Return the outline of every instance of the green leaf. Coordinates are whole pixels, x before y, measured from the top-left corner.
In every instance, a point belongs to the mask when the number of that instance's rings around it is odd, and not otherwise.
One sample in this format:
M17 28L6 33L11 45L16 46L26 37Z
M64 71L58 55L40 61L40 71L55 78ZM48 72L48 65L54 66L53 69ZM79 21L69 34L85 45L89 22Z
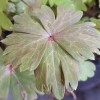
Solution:
M0 37L2 33L2 31L1 26L0 28Z
M55 4L55 0L49 0L49 3L51 7Z
M27 7L27 5L23 2L21 1L17 3L16 6L16 10L18 13L22 13L25 12L25 11Z
M81 1L83 0L73 0L73 4L75 5L76 9L86 11L87 9L86 5Z
M31 100L36 99L37 95L36 97L35 86L35 80L33 72L25 71L26 72L21 72L17 69L18 70L14 70L10 64L9 64L5 66L3 62L3 58L2 56L3 52L1 48L0 49L0 99L5 100L6 100L9 94L9 90L10 92L10 94L12 98L12 100L23 100L23 95L25 95L25 100Z
M10 20L4 13L0 11L0 26L5 29L7 30L11 30L12 28L12 24Z
M8 0L0 0L0 11L6 10L5 9L7 5L8 1Z
M78 23L81 18L83 14L81 11L75 11L77 10L71 7L69 8L65 8L61 6L57 6L57 14L56 18L55 15L51 9L47 6L43 5L41 8L37 9L34 12L34 16L39 20L33 20L33 17L31 17L27 14L23 14L17 15L14 18L15 23L13 26L14 33L9 36L5 39L1 41L6 44L8 46L4 52L4 55L5 63L11 63L15 68L19 67L21 71L24 71L29 70L33 71L36 79L36 87L37 87L39 91L49 93L52 91L54 95L57 99L62 99L64 95L65 87L70 92L71 92L77 88L78 82L80 79L80 73L81 69L80 62L82 62L88 59L94 60L95 58L93 53L100 54L98 48L100 48L100 32L95 29L95 24L91 22L79 23L81 24Z
M56 6L61 5L62 5L66 7L69 7L72 6L76 8L74 9L86 11L87 9L86 5L84 4L82 0L66 0L68 1L64 0L43 0L43 4L45 4L49 3L49 4L51 7L55 5L58 5ZM85 1L84 0L84 2L85 2Z
M13 99L14 100L15 100L16 97L16 100L24 100L22 98L26 99L27 100L32 100L37 98L35 90L35 81L34 74L28 71L22 72L21 73L18 69L15 73L14 72L12 76L11 74L10 81L10 89L11 95Z
M86 61L84 62L80 62L80 66L81 70L80 80L85 81L89 78L88 77L90 78L94 76L95 73L93 72L96 70L95 66L92 62Z
M35 87L34 83L35 82L34 79L33 73L32 75L29 71L28 73L27 71L22 73L18 71L15 72L14 69L12 72L8 70L10 70L10 65L6 65L8 66L0 66L1 67L0 70L0 98L1 96L2 100L6 100L8 95L9 95L9 91L10 89L10 94L13 100L24 100L22 99L26 98L26 100L29 100L36 99ZM22 96L24 95L25 97Z
M51 7L55 5L58 5L56 6L61 5L65 5L66 7L72 5L73 3L73 1L71 0L67 0L67 3L66 0L43 0L43 2L41 3L46 4L48 3Z
M54 42L50 43L49 43L44 56L42 62L38 68L36 69L36 73L35 73L37 81L37 89L41 90L42 91L50 91L51 87L52 89L52 91L56 98L60 100L63 98L65 90L64 87L64 85L62 84L64 81L61 76L62 76L60 62L59 56L56 48L58 45ZM40 80L42 81L38 81L38 79Z
M10 20L3 12L6 8L8 1L9 0L0 0L0 26L5 29L7 30L11 30L11 28L12 24Z
M44 4L47 4L48 0L42 0L43 5Z
M8 88L9 82L10 76L9 78L8 73L5 73L3 62L3 57L2 56L3 52L1 48L0 49L0 99L6 100L8 98L6 98L8 93L9 87ZM2 97L3 97L3 98L2 99Z
M96 24L96 28L100 30L100 19L93 18L89 19Z

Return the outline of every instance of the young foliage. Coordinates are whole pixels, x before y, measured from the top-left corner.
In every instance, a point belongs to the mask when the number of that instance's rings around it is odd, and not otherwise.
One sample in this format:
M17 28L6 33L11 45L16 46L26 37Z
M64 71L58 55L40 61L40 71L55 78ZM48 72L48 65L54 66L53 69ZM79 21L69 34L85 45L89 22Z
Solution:
M33 13L33 15L39 20L35 20L27 14L23 14L17 15L14 18L15 24L13 25L13 29L14 33L9 36L5 39L1 41L6 44L8 46L4 52L4 55L5 63L8 64L10 63L15 68L19 67L21 72L24 71L31 70L29 71L34 71L34 73L36 80L36 86L38 90L43 92L50 93L51 89L56 98L58 99L62 99L64 95L65 90L65 86L69 92L71 92L77 88L78 82L80 79L85 80L82 78L80 78L81 72L81 68L84 72L84 68L80 66L80 62L86 63L87 62L83 62L88 59L93 60L95 59L93 52L94 53L100 54L98 48L100 48L100 33L94 28L95 24L91 22L79 23L81 24L78 23L81 18L83 14L81 11L76 11L75 9L71 8L67 8L67 9L61 6L57 6L57 16L55 15L51 9L47 6L43 5L40 9L36 9ZM91 66L91 68L86 70L88 70L91 74L91 70L94 71L94 70ZM90 74L86 75L85 76L85 77L90 76L92 75ZM85 66L88 66L90 64L85 64Z
M58 5L56 6L61 5L62 5L66 7L70 7L71 6L76 7L74 8L78 10L82 10L86 11L87 9L86 5L84 4L82 0L66 0L68 1L64 0L43 0L43 4L47 4L48 3L51 7L55 5Z
M100 31L100 19L93 18L89 19L96 24L96 28Z
M9 18L5 15L3 11L4 11L8 2L8 0L0 0L0 26L6 30L11 30L12 23L11 22Z
M25 100L31 100L36 99L35 86L35 80L33 75L35 75L31 72L27 71L21 73L18 69L15 71L10 64L9 64L5 66L3 62L2 55L3 52L0 47L0 100L7 100L8 94L9 96L9 90L10 92L11 97L12 95L12 100L23 100L25 97Z

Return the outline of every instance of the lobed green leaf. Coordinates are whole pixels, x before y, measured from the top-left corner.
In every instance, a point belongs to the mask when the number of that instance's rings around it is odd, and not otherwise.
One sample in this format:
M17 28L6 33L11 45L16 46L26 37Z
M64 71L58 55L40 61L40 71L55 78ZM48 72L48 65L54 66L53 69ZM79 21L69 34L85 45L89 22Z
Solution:
M95 24L91 22L79 23L81 24L78 23L81 18L83 14L81 11L77 11L73 8L65 8L61 6L57 6L57 17L54 13L48 6L43 5L41 8L39 8L34 11L34 15L37 20L33 19L34 18L29 15L24 13L25 14L16 15L14 18L15 24L13 25L13 29L14 33L9 36L5 39L1 41L6 44L8 46L4 52L4 57L6 65L7 64L11 63L14 67L15 68L20 68L20 71L24 73L24 71L30 71L34 72L35 77L36 81L36 87L39 91L47 93L53 92L54 96L58 99L62 99L64 95L65 89L65 88L70 92L71 92L77 88L79 79L84 80L88 77L94 76L93 75L94 70L95 72L94 66L88 62L84 62L89 59L94 61L94 53L99 54L100 54L99 47L100 49L100 33L99 31L95 29ZM87 66L91 66L88 70L89 74L85 74L84 72L84 68L86 69ZM81 66L80 62L82 62L84 66ZM81 79L80 77L81 74Z

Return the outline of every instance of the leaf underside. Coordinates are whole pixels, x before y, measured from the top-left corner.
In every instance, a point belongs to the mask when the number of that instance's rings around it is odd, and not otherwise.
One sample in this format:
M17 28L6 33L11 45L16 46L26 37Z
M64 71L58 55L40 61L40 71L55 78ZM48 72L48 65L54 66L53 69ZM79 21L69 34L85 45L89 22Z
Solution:
M81 11L76 11L72 8L66 9L64 7L60 6L57 7L57 17L55 17L55 15L52 10L48 7L47 6L43 6L39 9L34 10L34 15L41 23L41 25L38 21L34 21L29 15L24 13L25 14L16 15L14 18L15 24L13 25L13 29L14 33L9 36L5 39L1 41L6 44L8 46L4 52L4 57L6 65L7 64L11 63L14 68L20 67L20 71L25 71L27 70L34 71L35 76L36 80L36 86L38 90L43 92L50 93L51 89L57 99L62 99L64 95L65 90L65 86L69 92L71 92L77 88L78 82L81 79L80 76L81 71L80 62L83 62L88 59L93 60L95 59L93 52L94 53L100 54L98 48L100 48L100 33L94 28L95 24L90 22L87 22L79 24L78 23L81 18L83 14Z

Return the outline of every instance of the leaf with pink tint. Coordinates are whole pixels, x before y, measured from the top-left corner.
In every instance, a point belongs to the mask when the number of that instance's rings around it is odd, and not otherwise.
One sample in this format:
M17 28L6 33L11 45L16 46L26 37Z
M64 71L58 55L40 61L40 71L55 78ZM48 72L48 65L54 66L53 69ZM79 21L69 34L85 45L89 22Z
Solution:
M22 73L18 70L15 71L12 66L13 65L9 64L5 66L3 62L3 60L1 56L2 56L2 52L3 52L0 48L0 99L3 100L7 100L8 94L9 96L9 92L10 90L10 95L11 95L13 100L23 100L23 98L26 98L25 100L30 100L35 99L37 98L35 90L35 85L34 76L33 76L34 74L27 71L23 72ZM24 90L26 94L25 97L23 97L22 93L23 93Z
M6 64L11 63L14 67L15 68L20 68L20 71L24 71L28 70L33 71L36 79L36 86L38 90L47 93L51 93L51 91L53 92L54 96L58 99L62 99L64 95L65 89L65 87L70 92L77 89L78 83L80 79L81 69L80 62L84 62L84 61L89 59L92 60L95 58L93 53L100 54L99 50L100 46L100 32L95 29L95 24L90 22L80 23L81 24L78 23L81 18L83 14L81 11L74 11L76 10L72 8L68 8L60 7L62 6L57 7L57 14L56 16L50 7L44 5L40 8L34 11L34 16L39 20L33 20L33 17L29 16L30 15L23 13L25 14L16 15L14 18L15 23L13 26L14 33L9 36L5 39L1 41L6 44L8 46L4 52L4 56L5 62ZM88 68L88 72L92 72Z

